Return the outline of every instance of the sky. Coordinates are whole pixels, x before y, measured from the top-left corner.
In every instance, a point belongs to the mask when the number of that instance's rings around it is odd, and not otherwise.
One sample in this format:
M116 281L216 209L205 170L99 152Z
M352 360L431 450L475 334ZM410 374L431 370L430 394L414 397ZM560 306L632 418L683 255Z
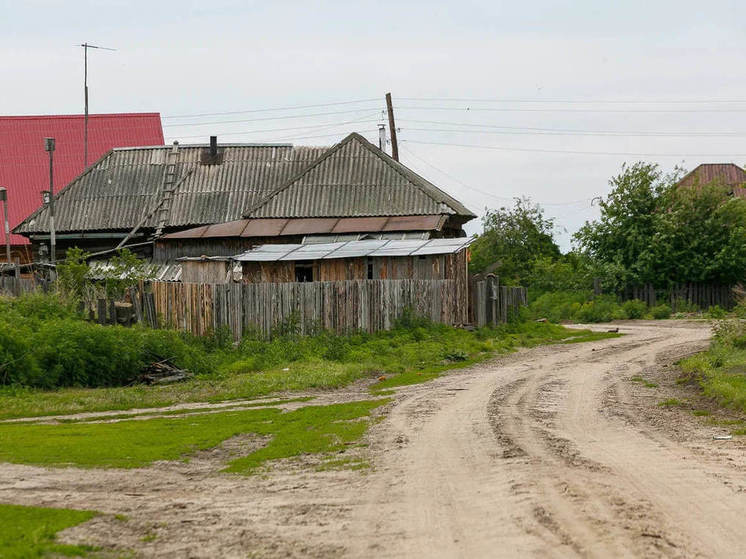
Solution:
M118 49L89 51L90 113L155 111L162 113L166 142L203 143L213 134L222 142L284 142L329 146L355 130L377 143L378 124L384 122L384 93L392 92L402 161L482 216L486 209L510 205L515 196L528 196L556 220L556 237L563 250L571 248L571 234L599 213L594 198L609 193L608 181L626 164L640 160L656 162L667 172L677 165L690 169L703 162L746 163L746 3L733 1L579 1L401 2L100 1L0 1L0 110L6 115L82 113L83 103L83 55L80 42ZM481 219L466 225L470 233L480 231Z

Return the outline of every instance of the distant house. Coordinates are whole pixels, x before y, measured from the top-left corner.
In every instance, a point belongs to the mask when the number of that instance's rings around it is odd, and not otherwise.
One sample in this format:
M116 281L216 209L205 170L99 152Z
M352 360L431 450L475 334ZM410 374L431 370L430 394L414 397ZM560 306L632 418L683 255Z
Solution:
M55 190L59 191L84 171L84 115L54 115L50 116L10 116L0 117L0 185L8 190L9 223L12 230L42 204L41 191L49 189L49 176L48 155L45 151L43 138L54 137L56 141L56 149L54 153L54 174ZM89 127L88 148L89 162L95 161L114 147L141 145L163 145L163 136L160 115L156 113L132 113L128 114L99 114L89 115ZM25 262L31 261L29 238L18 234L11 234L12 258ZM0 247L5 245L4 229L0 225ZM0 250L0 260L5 259L5 251Z
M230 144L218 145L214 137L208 145L113 149L77 178L56 198L56 224L60 256L69 246L79 246L92 252L109 249L125 242L159 263L171 263L182 257L233 256L267 243L301 244L369 239L392 240L464 237L463 224L476 216L452 197L379 149L355 132L332 147L298 147L287 144L263 145ZM30 239L36 248L49 237L48 208L40 208L14 230Z
M737 165L730 163L719 163L717 164L701 164L679 181L677 186L691 188L713 183L728 187L730 195L742 198L746 198L746 171Z

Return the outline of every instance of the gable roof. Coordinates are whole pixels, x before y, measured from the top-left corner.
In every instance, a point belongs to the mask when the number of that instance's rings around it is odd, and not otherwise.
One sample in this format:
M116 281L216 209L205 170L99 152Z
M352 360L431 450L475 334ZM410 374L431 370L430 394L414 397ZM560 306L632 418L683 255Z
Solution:
M734 187L742 187L746 181L746 171L737 165L730 163L719 163L715 164L701 164L679 181L678 186L689 187L703 185L716 181L725 186Z
M257 218L357 217L370 216L454 214L470 219L476 216L458 201L416 173L392 158L357 133L352 133L330 149L321 157L288 182L275 190L264 200L249 208L243 216Z
M223 222L239 219L244 208L254 204L320 156L327 149L316 147L294 147L290 145L221 144L218 149L222 157L222 164L208 165L200 163L207 145L179 146L176 167L176 187L165 228L175 228ZM162 198L168 152L172 151L172 145L141 148L114 149L72 182L55 200L55 224L58 232L131 230ZM49 230L47 208L40 208L15 229L17 233L41 233ZM155 212L141 227L152 230L157 224L158 216Z
M9 220L11 229L15 227L41 204L41 190L48 189L49 179L48 154L44 151L43 137L55 137L57 149L54 153L54 173L55 191L60 190L84 170L84 115L51 115L46 116L10 116L0 117L0 185L8 188ZM116 146L159 145L163 143L163 135L159 113L130 113L126 114L89 114L89 127L88 148L89 162L94 162L109 150ZM11 244L25 244L29 241L23 236L12 234ZM0 226L0 245L5 243L4 228Z

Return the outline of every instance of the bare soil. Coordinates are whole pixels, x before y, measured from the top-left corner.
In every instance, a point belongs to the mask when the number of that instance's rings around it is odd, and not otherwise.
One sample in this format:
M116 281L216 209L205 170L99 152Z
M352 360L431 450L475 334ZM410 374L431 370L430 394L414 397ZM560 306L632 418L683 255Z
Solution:
M588 343L536 348L440 377L432 382L400 389L367 436L368 449L346 451L340 459L360 453L372 463L369 470L316 471L318 456L276 464L266 475L244 477L217 473L227 459L264 445L262 438L238 437L185 463L164 462L139 470L101 470L53 469L0 463L0 502L92 509L107 513L62 534L64 541L102 545L105 549L128 549L145 557L746 557L746 440L716 441L712 437L728 430L712 420L734 414L717 410L691 387L677 384L676 359L705 347L710 334L708 324L682 321L620 323L624 338ZM666 408L657 404L671 397L687 402L684 406ZM363 398L364 391L355 389L329 399ZM693 409L712 409L714 416L694 417Z

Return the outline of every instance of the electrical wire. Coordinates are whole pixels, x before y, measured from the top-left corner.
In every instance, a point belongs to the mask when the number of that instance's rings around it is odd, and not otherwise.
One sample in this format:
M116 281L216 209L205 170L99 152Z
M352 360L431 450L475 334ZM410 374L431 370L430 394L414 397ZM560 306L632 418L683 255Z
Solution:
M684 99L650 100L625 100L615 99L611 100L587 99L529 98L463 98L441 97L397 97L398 100L410 101L441 102L468 102L491 103L556 103L579 104L706 104L710 103L715 104L727 104L746 103L746 99L696 99L688 100Z
M418 107L408 106L395 106L396 111L403 110L457 111L474 112L535 112L539 113L550 112L585 113L746 113L746 108L740 109L628 109L596 109L584 108L580 109L570 108L511 108L501 107L497 108L493 107L459 107L425 106Z
M271 108L253 109L234 111L207 113L201 113L163 116L160 118L167 119L174 119L183 118L230 115L279 111L336 106L345 105L376 101L381 101L378 97L365 99L306 105L300 105L284 107Z
M163 125L164 128L177 127L200 126L219 124L229 124L251 122L274 120L282 120L304 118L309 118L321 116L356 113L373 110L373 107L365 107L351 110L326 112L320 113L292 115L287 115L272 117L266 117L250 119L216 121L170 124ZM377 113L381 108L375 108Z
M415 140L404 139L399 141L417 144L472 148L502 151L534 152L543 153L593 155L616 156L655 157L746 157L745 153L737 154L733 154L721 153L717 154L709 153L711 154L663 153L621 152L606 152L592 151L570 150L561 150L530 148L517 148L498 146L489 146L470 144L419 141Z

